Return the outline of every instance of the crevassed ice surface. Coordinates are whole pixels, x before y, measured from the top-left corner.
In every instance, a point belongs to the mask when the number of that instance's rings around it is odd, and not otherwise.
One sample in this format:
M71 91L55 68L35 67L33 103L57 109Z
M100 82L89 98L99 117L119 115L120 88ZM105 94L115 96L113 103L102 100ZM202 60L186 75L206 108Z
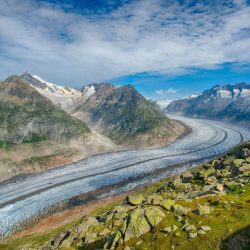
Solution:
M170 145L158 149L142 150L133 150L97 155L70 165L26 177L22 179L17 179L0 184L0 237L6 236L14 230L22 222L40 213L46 208L56 203L87 192L91 191L126 180L131 177L135 178L144 174L151 173L162 168L166 168L178 164L183 164L185 168L180 166L166 173L160 175L163 177L182 171L190 167L189 163L201 159L208 159L225 152L232 147L243 141L250 139L250 133L247 129L226 123L168 115L170 118L179 120L183 122L192 129L192 133ZM134 187L136 185L127 183L121 190L124 191ZM136 184L142 184L153 179L147 178Z

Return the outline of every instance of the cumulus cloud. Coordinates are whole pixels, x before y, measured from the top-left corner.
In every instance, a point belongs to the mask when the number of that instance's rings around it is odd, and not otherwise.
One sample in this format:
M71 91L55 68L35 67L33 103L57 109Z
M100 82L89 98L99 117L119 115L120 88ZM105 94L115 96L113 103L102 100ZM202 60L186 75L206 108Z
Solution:
M180 89L176 89L170 88L166 90L161 90L163 89L159 90L156 90L155 93L157 95L170 94L174 94L180 91Z
M103 81L125 75L129 75L141 72L150 72L158 74L185 74L189 69L200 68L210 69L224 63L234 63L246 65L250 63L250 8L246 1L242 0L202 1L174 1L152 0L122 1L120 6L108 12L102 11L97 13L85 11L74 11L73 7L69 10L64 5L32 0L0 0L0 59L1 63L0 72L0 77L4 78L11 74L27 71L40 75L48 80L73 86L85 83Z

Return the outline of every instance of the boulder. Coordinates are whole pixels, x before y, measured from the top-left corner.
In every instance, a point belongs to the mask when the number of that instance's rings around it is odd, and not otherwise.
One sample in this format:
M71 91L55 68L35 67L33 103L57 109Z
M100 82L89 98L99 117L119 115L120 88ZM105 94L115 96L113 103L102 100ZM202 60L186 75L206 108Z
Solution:
M112 242L109 248L106 249L116 249L117 246L119 242L122 238L122 235L120 231L117 231L117 232L114 236L111 242Z
M239 168L239 172L242 174L249 174L250 172L250 164L245 164Z
M88 244L96 241L97 235L96 233L88 232L86 232L84 242L84 244Z
M70 234L70 232L68 231L64 231L66 232L62 232L55 236L55 238L51 241L50 246L52 246L54 248L58 248L64 240L68 238Z
M144 202L144 197L140 194L134 194L136 195L131 195L127 196L127 200L130 205L138 205L142 204L143 200Z
M145 211L145 215L149 222L152 227L154 227L162 221L162 220L165 216L165 215L160 208L159 208L155 206L149 206L144 209Z
M188 231L188 236L189 238L193 238L197 237L197 232L191 231L189 233Z
M188 183L192 180L193 176L191 173L191 172L188 171L183 174L181 176L182 183Z
M194 212L195 213L198 215L206 215L211 213L211 207L210 207L207 205L201 205L199 204L197 208Z
M150 195L147 199L147 202L152 204L155 205L159 205L160 203L163 199L163 197L159 194L152 194L154 195Z
M190 208L181 206L182 205L175 204L173 207L173 211L178 214L181 215L185 215L192 210Z
M211 230L211 227L209 226L201 226L200 229L206 232Z
M232 171L236 172L238 169L239 168L241 167L244 162L245 164L245 160L241 159L233 159L230 164L231 168Z
M106 236L110 234L110 230L106 228L105 228L97 234L99 235L97 236Z
M215 190L220 191L218 192L223 192L224 188L224 185L222 184L218 184L215 186Z
M171 211L173 206L174 206L175 202L174 200L166 199L168 200L164 200L160 202L160 206L164 209L168 211Z
M139 237L145 233L150 231L151 229L151 227L148 222L144 215L144 210L140 208L137 208L131 212L128 218L126 231L124 236L124 240L125 242L130 239Z
M99 223L95 218L91 217L83 217L81 222L76 228L77 233L82 237L86 236L85 235L85 234L90 227L94 227L98 225L99 225Z
M193 225L189 225L184 228L186 232L187 231L196 230L196 227Z
M169 233L172 231L171 227L167 227L163 229L162 232Z
M242 156L242 157L246 158L246 157L250 156L250 150L248 148L244 148L241 150Z
M204 231L200 229L201 230L198 230L197 234L200 235L205 235L205 231Z

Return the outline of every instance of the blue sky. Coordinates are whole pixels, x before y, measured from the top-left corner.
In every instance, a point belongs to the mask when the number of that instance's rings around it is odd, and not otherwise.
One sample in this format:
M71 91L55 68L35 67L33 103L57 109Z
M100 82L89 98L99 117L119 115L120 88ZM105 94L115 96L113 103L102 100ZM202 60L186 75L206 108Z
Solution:
M250 83L250 2L245 0L205 0L201 1L183 0L93 0L89 1L63 0L0 0L0 80L14 74L20 74L25 71L38 75L46 80L62 85L77 87L93 82L109 81L118 85L131 83L146 96L155 100L176 99L198 93L217 84L233 83L245 81Z

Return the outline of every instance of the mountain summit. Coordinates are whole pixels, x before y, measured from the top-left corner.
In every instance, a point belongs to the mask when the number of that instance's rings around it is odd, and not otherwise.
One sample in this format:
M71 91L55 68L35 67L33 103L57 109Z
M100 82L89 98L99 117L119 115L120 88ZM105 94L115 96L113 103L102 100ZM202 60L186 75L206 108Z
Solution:
M119 144L145 145L150 146L154 144L164 144L175 139L180 131L183 130L182 126L168 119L163 112L158 109L156 105L144 98L132 85L128 85L117 87L108 83L103 83L99 84L92 84L84 87L83 92L87 89L93 88L95 91L86 99L73 110L72 114L81 120L85 121L89 126L93 127Z
M217 85L210 89L205 91L200 95L196 97L187 99L176 100L169 104L165 110L166 112L173 113L196 117L212 119L218 119L227 121L238 122L245 124L250 124L250 85L246 83L239 83L234 85L222 85L224 86Z

